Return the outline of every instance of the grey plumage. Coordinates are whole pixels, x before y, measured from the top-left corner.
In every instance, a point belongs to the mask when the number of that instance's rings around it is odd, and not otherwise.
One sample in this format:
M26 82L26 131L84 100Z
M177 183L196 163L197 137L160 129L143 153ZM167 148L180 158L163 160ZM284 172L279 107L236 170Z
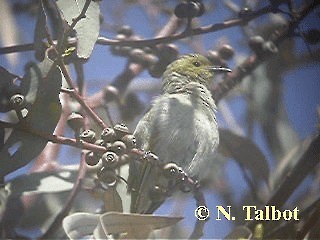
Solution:
M201 173L205 170L207 161L213 159L214 153L219 141L218 128L215 114L216 106L207 87L210 81L213 77L213 73L210 70L210 63L204 56L197 55L187 55L177 60L168 66L163 78L163 94L154 100L150 109L139 122L134 133L137 140L137 145L142 149L146 151L150 151L158 156L160 161L167 163L173 162L180 166L191 177L201 178ZM152 190L155 186L159 186L163 189L170 187L170 181L163 176L161 168L157 167L151 163L132 162L130 166L129 177L129 188L132 194L131 211L141 213L152 213L165 199L153 199L152 194Z

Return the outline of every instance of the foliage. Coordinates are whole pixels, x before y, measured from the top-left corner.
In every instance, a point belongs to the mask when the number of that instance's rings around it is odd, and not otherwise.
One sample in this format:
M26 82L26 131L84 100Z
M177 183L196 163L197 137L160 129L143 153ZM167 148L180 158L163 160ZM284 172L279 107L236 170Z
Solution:
M287 113L288 107L297 106L297 102L284 103L286 75L291 72L301 73L306 62L313 71L319 61L319 30L310 23L310 16L318 19L315 13L319 8L318 1L215 1L196 0L174 1L127 1L69 0L13 1L1 0L0 5L1 56L0 77L0 160L0 204L1 236L5 238L82 238L90 236L97 238L222 238L205 227L216 221L214 216L206 221L195 221L193 209L186 208L187 202L193 194L197 206L216 204L205 200L216 194L224 206L231 206L236 219L224 233L227 238L239 239L302 238L310 239L319 238L320 210L319 180L320 138L315 129L307 133L305 139L301 140ZM225 75L211 86L212 94L219 108L220 142L218 154L211 162L200 183L184 174L180 175L178 189L155 190L149 197L162 202L172 195L178 202L173 215L166 208L166 215L130 213L130 196L134 190L127 186L128 166L129 161L144 161L147 167L158 167L175 172L180 166L162 164L155 155L136 148L133 130L152 97L160 92L159 82L155 78L161 77L167 65L184 52L200 52L208 57L215 65L231 67L233 71ZM283 210L299 207L299 221L246 221L242 207L250 205L263 209L267 204ZM32 20L33 42L13 45L17 32L30 31L19 27L14 21L22 16ZM19 66L24 65L24 74L21 78L13 63L18 60L8 53L21 54ZM239 100L244 103L240 117L235 103ZM227 176L223 173L230 171L233 162L238 167ZM192 220L184 216L185 212L192 212ZM241 193L236 189L240 182L244 187ZM264 141L258 138L256 132L257 127ZM158 32L152 37L146 37L149 32ZM194 228L190 230L190 221L195 222ZM304 93L305 101L312 100ZM34 58L27 51L34 53Z

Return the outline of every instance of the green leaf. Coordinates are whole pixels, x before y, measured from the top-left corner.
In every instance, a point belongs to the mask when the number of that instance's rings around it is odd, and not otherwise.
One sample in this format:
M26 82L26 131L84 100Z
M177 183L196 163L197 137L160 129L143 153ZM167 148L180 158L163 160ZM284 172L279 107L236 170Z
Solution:
M247 169L250 170L254 177L254 179L261 180L268 182L269 176L269 169L267 161L264 155L256 145L249 139L238 135L228 130L219 128L220 142L219 146L219 150L226 155L230 156L238 162Z
M9 103L11 96L19 92L20 91L18 86L16 86L13 82L17 77L17 76L11 73L1 66L0 67L0 112L7 112L11 110L12 109L9 104Z
M115 187L110 187L106 191L105 190L103 195L104 207L105 212L115 211L118 212L122 212L123 210L122 201L120 196Z
M46 193L50 193L70 191L72 188L77 175L77 171L75 170L72 171L67 169L63 169L58 171L52 172L37 172L25 175L20 176L7 183L7 188L11 191L11 195L14 196L28 195Z
M77 54L79 58L89 58L92 52L94 46L98 37L100 28L100 19L99 21L100 9L98 1L91 1L89 6L85 14L86 17L80 20L75 26L75 28L77 35L78 42L77 43ZM85 4L86 0L71 0L67 1L63 0L58 0L57 3L58 8L59 8L68 24L71 25L74 18L78 17L82 10Z
M99 222L99 214L81 213L76 213L71 215L64 218L63 223L63 227L67 235L70 239L80 239L86 236L92 235ZM97 239L101 239L103 238L99 238Z
M17 228L28 238L39 238L42 234L46 232L54 220L60 212L66 203L78 174L79 165L70 165L64 166L55 171L34 173L18 177L11 181L5 187L13 192L10 195L10 200L8 201L6 217L3 221L10 221L9 216L17 220L16 228ZM95 195L90 191L85 191L84 189L92 188L93 180L91 174L90 174L81 180L84 185L82 185L84 191L79 191L76 198L71 206L71 212L92 212L101 206L101 199L97 199ZM17 203L22 202L27 203L27 207L22 211L17 210ZM49 237L53 239L61 239L61 231L57 231ZM34 229L38 229L39 233L34 233Z
M105 234L117 234L126 233L125 238L130 239L147 238L150 233L154 230L163 228L171 226L183 219L180 217L173 217L161 216L146 214L129 214L125 213L109 212L101 215L100 219L100 223L103 230Z
M45 57L45 60L37 65L33 63L28 65L27 72L21 85L22 91L28 103L28 114L19 124L25 128L28 127L35 131L50 134L52 134L59 120L61 112L61 107L59 99L59 94L62 80L60 71L56 65L49 59ZM0 176L2 177L22 167L31 161L40 154L43 149L47 144L47 140L22 130L14 129L12 133L7 140L1 149L0 156Z
M110 212L101 215L85 213L76 213L66 217L63 221L63 228L70 239L77 239L92 235L93 234L96 239L108 239L107 235L114 234L123 234L125 239L136 239L147 238L150 233L154 230L172 226L182 219L181 217L172 217L152 215L134 214L129 214L114 212Z

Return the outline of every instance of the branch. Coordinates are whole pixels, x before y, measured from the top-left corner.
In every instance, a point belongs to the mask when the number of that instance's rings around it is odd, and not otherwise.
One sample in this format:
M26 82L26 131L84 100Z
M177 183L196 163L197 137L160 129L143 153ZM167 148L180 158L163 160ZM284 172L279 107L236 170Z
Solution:
M303 155L299 160L295 166L287 175L284 181L280 185L277 190L274 194L269 200L266 205L274 205L280 208L297 187L302 181L315 167L319 163L320 159L320 135L317 135L315 139L311 143L309 147Z
M135 63L129 63L126 67L123 72L118 75L113 81L111 84L112 85L118 90L120 94L124 92L131 81L134 78L144 70L144 68L142 65ZM157 37L168 36L175 33L179 27L181 22L182 21L174 16L169 19L169 20L166 25L162 28L156 36ZM101 99L105 99L105 92L106 91L102 90L89 97L88 101L90 106L97 107L101 103ZM161 45L156 47L159 49L157 50L161 51ZM98 40L97 44L99 42L99 38Z
M246 24L250 21L258 17L271 12L274 11L274 7L270 5L263 8L253 12L248 16L244 18L239 18L228 20L223 22L192 29L188 29L188 31L184 31L180 33L160 36L151 39L135 40L121 40L110 39L103 37L99 36L96 43L102 45L109 45L128 46L137 47L154 46L160 44L169 43L188 37L217 31L229 28L236 26L241 26ZM33 43L29 44L18 45L0 48L0 55L5 54L16 52L33 50ZM71 37L68 41L68 46L76 46L76 39Z
M317 135L313 140L308 148L291 171L287 175L283 181L278 188L269 199L265 205L272 206L276 206L277 208L281 208L287 200L299 185L304 179L316 166L320 161L320 135ZM253 228L257 221L252 221L246 225L250 226L249 227Z
M86 1L82 10L79 15L75 18L72 19L72 24L70 26L71 31L75 26L81 19L86 18L86 13L88 9L91 2L91 0L86 0Z
M69 89L69 91L67 91L64 89L63 91L68 93L69 94L78 101L78 102L87 113L97 124L101 129L103 129L107 127L106 123L92 110L84 100L79 93L75 88L73 82L67 69L65 63L64 65L63 59L59 57L59 65L64 76L67 82L72 89Z
M313 212L312 212L310 217L308 218L300 229L298 229L297 234L297 239L301 240L304 239L304 238L309 231L313 228L320 218L320 202L318 202L316 206L314 208Z
M45 139L51 142L60 144L67 145L82 149L90 150L90 151L103 153L107 151L105 147L97 145L82 141L77 141L76 139L59 136L41 132L34 130L22 125L9 123L7 122L0 121L0 128L13 128L27 133L32 134Z
M270 52L265 52L259 55L254 54L248 57L246 60L230 73L227 74L225 80L218 84L212 91L213 96L217 104L226 94L238 84L242 81L242 79L248 75L253 71L264 61L274 54ZM314 1L310 4L305 6L300 12L298 16L294 20L290 21L288 27L282 30L276 30L272 36L270 40L277 46L281 43L287 38L291 36L292 33L297 26L316 6L320 4L319 1Z

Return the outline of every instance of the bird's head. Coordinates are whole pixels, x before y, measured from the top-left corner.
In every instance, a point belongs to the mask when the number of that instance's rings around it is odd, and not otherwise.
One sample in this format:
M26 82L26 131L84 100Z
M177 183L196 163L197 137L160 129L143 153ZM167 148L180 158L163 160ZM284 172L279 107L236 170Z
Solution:
M195 81L203 84L207 86L211 81L216 73L226 72L230 72L231 70L227 68L219 67L215 66L204 56L200 54L187 54L189 55L184 55L179 58L170 64L168 66L164 74L164 80L168 76L175 74L179 76L184 76L187 82Z

